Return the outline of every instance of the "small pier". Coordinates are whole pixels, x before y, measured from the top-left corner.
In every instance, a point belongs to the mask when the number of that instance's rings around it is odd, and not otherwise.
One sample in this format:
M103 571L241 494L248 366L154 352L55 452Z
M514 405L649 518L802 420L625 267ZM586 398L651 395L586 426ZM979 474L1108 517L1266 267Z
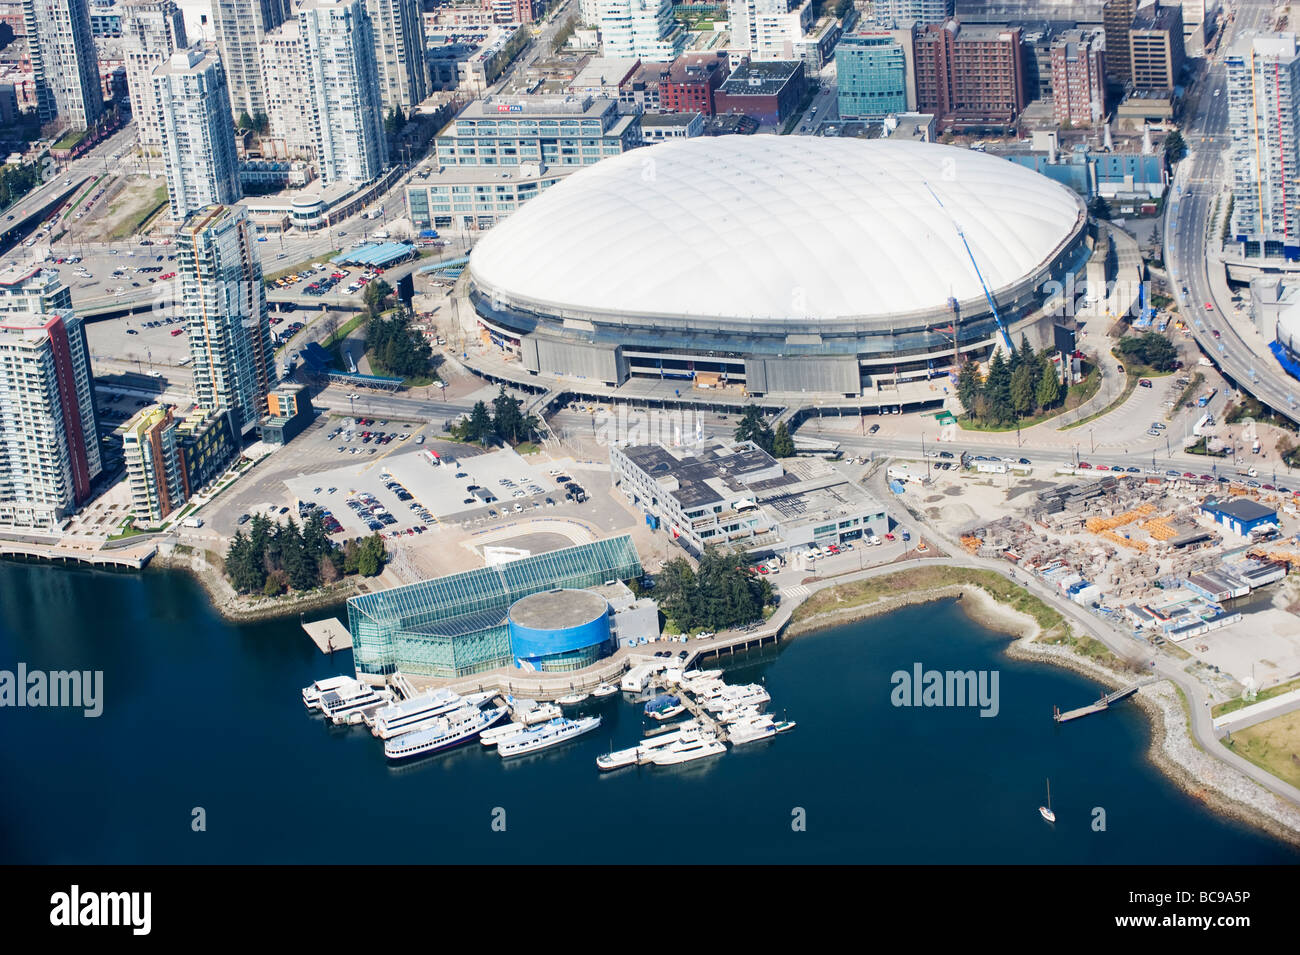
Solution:
M1107 710L1111 703L1116 702L1137 692L1142 683L1135 683L1104 695L1092 704L1062 713L1057 707L1053 706L1053 717L1056 722L1062 723Z
M749 632L740 631L728 636L710 638L708 642L694 648L688 648L689 656L679 664L684 671L706 659L720 659L724 654L732 656L769 645L776 646L780 641L780 627L767 625Z
M302 627L322 653L328 654L335 651L351 649L353 645L351 635L347 628L336 618L327 618L323 620L302 623Z

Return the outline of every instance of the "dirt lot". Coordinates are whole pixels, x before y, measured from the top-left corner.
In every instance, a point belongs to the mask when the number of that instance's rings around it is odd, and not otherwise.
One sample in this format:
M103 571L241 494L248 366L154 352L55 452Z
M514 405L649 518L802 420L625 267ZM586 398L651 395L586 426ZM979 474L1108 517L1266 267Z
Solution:
M126 178L116 193L106 203L101 202L76 225L78 239L89 242L118 241L138 233L142 225L165 205L168 197L164 178L151 179L143 176Z

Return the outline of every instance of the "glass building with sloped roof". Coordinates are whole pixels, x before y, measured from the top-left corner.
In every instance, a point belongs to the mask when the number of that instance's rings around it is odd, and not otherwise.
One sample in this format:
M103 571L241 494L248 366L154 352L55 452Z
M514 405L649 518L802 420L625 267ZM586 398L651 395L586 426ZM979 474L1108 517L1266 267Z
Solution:
M398 671L435 677L457 677L482 672L515 663L507 620L510 607L519 599L546 590L595 588L609 581L638 578L644 573L630 535L602 540L350 598L347 603L355 666L360 674L388 675ZM541 660L541 669L565 669L595 661L558 654L554 667Z

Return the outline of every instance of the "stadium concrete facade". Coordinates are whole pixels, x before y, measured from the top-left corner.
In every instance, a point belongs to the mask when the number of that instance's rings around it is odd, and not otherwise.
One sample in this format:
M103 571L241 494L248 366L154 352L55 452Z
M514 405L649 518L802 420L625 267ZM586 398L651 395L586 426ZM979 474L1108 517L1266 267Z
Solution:
M633 376L691 379L708 376L758 395L805 392L855 397L882 384L944 376L960 356L984 359L1000 344L1027 336L1036 349L1051 344L1062 290L1081 280L1093 246L1086 207L1075 194L1039 174L980 152L928 143L768 136L683 139L633 151L579 171L536 198L479 240L460 291L469 299L484 337L517 356L527 371L621 385Z

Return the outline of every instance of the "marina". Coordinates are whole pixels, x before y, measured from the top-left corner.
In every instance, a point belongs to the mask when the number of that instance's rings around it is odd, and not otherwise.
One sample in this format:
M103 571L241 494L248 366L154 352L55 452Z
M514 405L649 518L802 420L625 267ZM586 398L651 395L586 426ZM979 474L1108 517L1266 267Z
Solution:
M238 624L222 619L188 576L169 572L134 577L30 564L0 565L0 649L7 658L49 668L59 665L51 646L103 671L115 703L98 720L42 708L10 708L11 732L0 734L0 760L38 770L0 796L8 821L5 857L16 863L63 861L78 864L372 863L380 858L374 839L357 838L374 814L385 862L461 864L492 857L523 863L623 862L662 851L664 827L696 826L702 806L725 807L706 840L679 843L674 857L689 862L1038 862L1295 864L1300 855L1271 836L1225 817L1176 788L1146 760L1149 726L1137 707L1113 707L1109 718L1083 724L1063 748L1057 726L1044 718L1053 700L1095 700L1094 683L1067 671L1005 658L1003 636L970 621L954 601L941 601L833 629L727 663L727 682L767 686L776 712L788 709L798 731L677 766L600 771L592 765L600 755L637 746L648 737L641 707L617 695L583 704L603 721L593 732L529 757L503 760L473 742L420 758L392 761L364 726L336 728L310 718L297 688L351 670L350 653L336 654L331 665L305 640L297 619ZM941 642L973 669L997 667L1021 689L1005 697L999 719L985 721L953 708L901 711L862 687L888 684L889 675L931 642ZM220 839L205 839L168 820L199 791L226 819ZM1102 839L1088 827L1088 806L1137 815L1120 839ZM105 829L78 808L88 785L112 799L118 824ZM776 820L811 802L823 823L794 838ZM492 804L512 810L508 844L479 819ZM154 744L175 754L163 768L140 751L139 727L151 724ZM1056 825L1045 844L1045 824L1036 811L1050 774ZM882 765L915 785L879 785ZM234 689L233 706L218 710L207 701ZM84 607L101 608L95 628L85 626ZM478 691L477 679L452 686L463 695ZM963 779L960 801L942 780ZM653 824L628 807L653 806ZM867 790L875 812L861 812ZM1008 786L1024 798L1007 800Z

